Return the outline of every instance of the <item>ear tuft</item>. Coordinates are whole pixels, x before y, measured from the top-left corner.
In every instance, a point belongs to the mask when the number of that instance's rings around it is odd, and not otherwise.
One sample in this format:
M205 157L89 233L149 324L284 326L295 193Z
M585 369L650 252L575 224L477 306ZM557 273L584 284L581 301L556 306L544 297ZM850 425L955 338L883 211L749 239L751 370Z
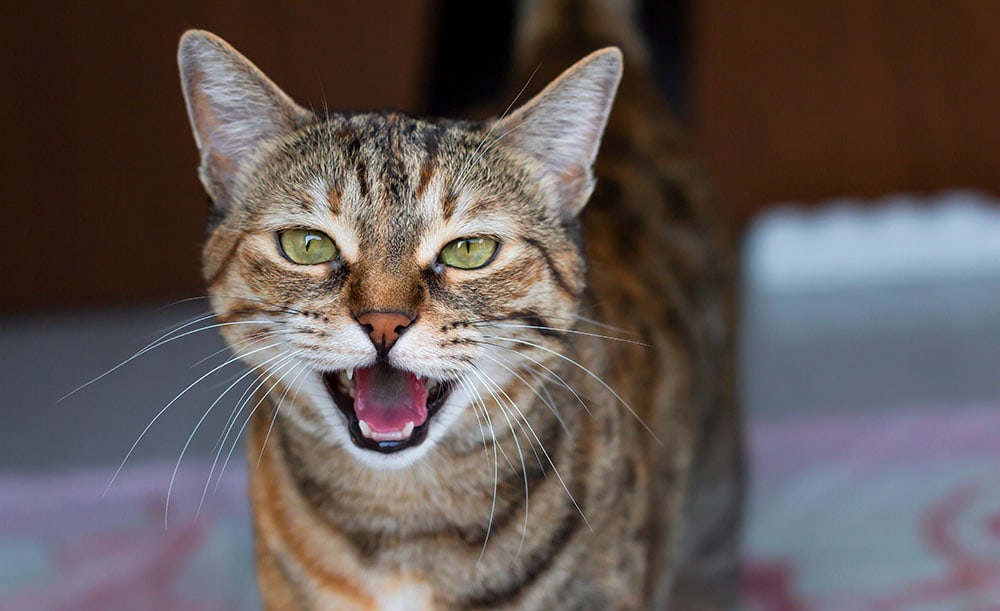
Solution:
M556 181L560 195L560 214L568 218L577 215L586 203L594 187L592 167L597 154L622 72L623 54L614 46L591 53L567 70L530 101L499 123L496 131L509 139L509 144L540 161Z
M178 55L182 87L195 139L201 155L199 174L206 189L217 205L224 206L231 195L240 171L265 142L292 131L310 117L309 113L297 105L255 66L221 38L207 31L189 30L181 38Z

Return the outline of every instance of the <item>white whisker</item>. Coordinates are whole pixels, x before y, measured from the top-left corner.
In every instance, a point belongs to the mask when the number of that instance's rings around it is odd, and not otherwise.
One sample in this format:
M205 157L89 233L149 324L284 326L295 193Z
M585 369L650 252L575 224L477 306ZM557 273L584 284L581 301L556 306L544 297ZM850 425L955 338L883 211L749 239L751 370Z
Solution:
M459 378L458 382L463 388L469 397L471 402L470 404L473 408L473 412L476 417L483 443L484 451L488 466L489 464L489 451L484 428L484 421L482 416L480 413L480 407L473 398L471 389L468 387L463 378Z
M515 409L520 413L522 418L525 422L541 448L542 452L568 497L589 529L593 530L585 514L566 484L554 462L528 421L518 407L512 403Z
M245 339L217 350L191 365L192 369L197 367L203 363L224 352L229 351L234 351L266 340L282 333L279 331L270 331L262 334L258 337L253 337Z
M472 168L477 159L477 155L480 151L485 143L493 133L498 125L506 117L529 86L531 81L541 66L540 63L527 79L525 83L508 106L500 116L496 119L491 127L479 142L476 148L470 156L459 172L453 183L458 186L464 186L464 181L466 177L466 173Z
M184 444L177 460L171 476L165 501L164 520L164 528L167 530L170 501L172 494L172 490L176 477L178 471L185 454L200 427L205 420L222 397L221 394L205 411L200 418ZM239 380L236 381L227 390L231 389ZM285 361L288 357L284 357L279 362ZM276 357L272 358L267 360L272 360ZM276 356L282 356L281 354Z
M583 400L574 388L570 385L561 377L548 367L536 359L527 354L505 346L484 342L480 342L486 345L505 350L515 355L528 360L545 370L549 375L553 377L563 386L572 393L583 408L589 414L591 414L590 408Z
M657 443L662 444L663 443L659 438L626 401L610 386L602 379L586 367L574 360L556 351L532 342L527 341L514 338L508 338L496 336L486 336L490 339L515 342L539 349L554 355L577 367L586 373L612 394L632 415L645 429Z
M130 362L136 358L157 347L157 343L168 337L174 333L192 325L214 317L214 314L208 314L189 321L168 331L155 340L154 340L125 360L120 363L61 397L57 402L60 402L96 382Z
M472 367L476 370L483 376L485 376L488 386L492 386L508 403L516 408L516 404L506 391L489 376L483 369L473 365ZM540 467L544 468L543 464L524 428L525 424L522 420L515 417L514 420L529 443L529 447L532 451ZM516 441L516 433L514 436Z
M469 165L469 169L470 169L491 150L504 138L524 125L523 123L518 123L496 138L488 145L478 152L478 154L475 153L473 158Z
M266 446L284 400L288 392L292 385L296 385L290 402L294 404L302 383L305 379L304 374L310 373L307 364L303 363L298 374L290 382L279 399L267 431L261 445L261 450L258 457L255 468L259 468Z
M499 388L486 373L473 364L471 370L482 381L487 384L487 390L491 393L507 423L510 429L519 455L521 467L521 477L524 483L525 505L524 516L524 520L522 528L522 534L519 545L512 562L516 562L525 542L529 515L529 484L525 462L518 438L506 409L495 392L488 386L491 384L495 387ZM510 400L509 395L506 399Z
M215 468L221 459L228 439L238 421L240 415L247 406L259 389L263 387L270 373L269 369L259 373L241 394L235 403L213 447L214 459L209 474L206 479L204 493L211 484L212 477L215 473ZM217 480L213 493L218 489L220 482Z
M494 459L493 463L494 477L491 505L490 512L483 545L477 564L481 562L484 556L490 536L496 508L499 473L499 467L498 444L491 418L481 396L470 379L468 381L467 374L463 374L458 377L473 390L480 403L483 407L483 413L487 421L492 440Z
M249 391L258 382L267 377L270 367L264 367L270 362L288 353L283 352L249 369L241 375L217 398L209 408L209 411L236 385L262 367L265 369L260 372L254 381L250 383L237 400L226 422L222 427L225 431L235 417L237 408L243 401ZM196 518L199 514L204 502L211 479L221 454L221 450L224 445L224 438L221 432L211 451L215 454L196 512Z
M221 323L211 325L186 332L180 335L164 339L169 334L177 331L176 330L169 333L145 347L127 359L65 395L58 400L57 403L62 401L112 373L133 360L157 348L196 333L231 325L250 324L271 324L275 321L233 321L235 322ZM195 322L184 325L189 326Z
M531 325L523 325L507 323L494 323L490 324L480 323L475 326L489 326L509 328L523 328L549 331L557 333L565 333L615 341L631 344L649 348L650 344L633 340L571 329L562 329L545 326Z
M198 296L181 299L161 307L160 309L165 309L182 303L200 300L225 299L236 301L244 301L258 304L270 307L275 309L275 313L279 312L297 314L305 314L304 312L288 306L271 302L250 296L244 295L244 296L216 294L211 295Z
M620 327L615 326L608 324L586 317L576 314L572 314L572 319L587 323L607 330L630 335L638 335L633 332Z
M503 445L496 443L498 439L491 426L491 433L494 440L494 445L500 449L498 449L500 456L504 458L506 464L510 467L511 471L517 472L513 462L504 449ZM478 399L480 405L487 418L489 418L489 413L486 405L485 400L476 388L474 384L472 384L472 388ZM470 384L473 381L469 380Z
M178 323L174 323L160 327L147 335L162 335L164 338L174 332L178 331L191 325L215 317L215 312L204 311ZM170 306L163 306L157 310L160 310ZM154 343L159 340L154 340Z
M189 385L163 407L149 422L129 449L121 463L116 470L104 491L102 496L106 495L129 458L144 436L158 419L182 396L199 383L222 368L240 360L242 358L264 350L278 346L281 342L277 342L257 349L242 355L236 355L211 370L197 379Z
M224 473L241 436L252 418L256 411L265 400L270 393L293 369L285 372L281 376L261 397L250 411L233 440L226 458L221 468L213 490L217 490L221 483ZM296 355L300 354L305 351L298 351Z
M493 361L505 369L517 378L539 398L549 409L567 434L571 434L566 424L557 409L552 402L541 395L532 385L513 369L493 356L487 353L483 353L482 356Z

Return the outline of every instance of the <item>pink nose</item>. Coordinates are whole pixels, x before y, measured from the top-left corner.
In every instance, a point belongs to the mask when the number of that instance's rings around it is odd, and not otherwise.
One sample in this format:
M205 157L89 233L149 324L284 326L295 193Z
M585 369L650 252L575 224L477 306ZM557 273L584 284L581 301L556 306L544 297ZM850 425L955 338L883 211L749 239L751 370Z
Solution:
M371 340L380 353L388 352L400 336L413 321L413 317L398 312L370 311L357 316L357 321L367 330Z

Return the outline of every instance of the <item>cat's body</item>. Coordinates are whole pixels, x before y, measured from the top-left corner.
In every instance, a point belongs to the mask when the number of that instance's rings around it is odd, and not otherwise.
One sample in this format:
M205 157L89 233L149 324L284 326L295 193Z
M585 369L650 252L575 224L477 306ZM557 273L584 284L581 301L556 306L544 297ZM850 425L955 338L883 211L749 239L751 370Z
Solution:
M205 250L205 273L227 341L274 382L251 423L249 454L260 589L268 609L340 609L509 608L544 609L727 608L734 604L741 479L739 429L734 392L734 261L728 234L714 217L719 211L692 162L678 143L640 62L624 81L597 165L600 184L581 216L592 187L589 170L621 71L616 50L594 53L500 123L429 122L391 113L316 117L300 109L219 39L193 32L182 41L181 62L189 108L202 155L202 179L216 203L217 218ZM556 2L534 4L531 30L522 32L522 67L556 39ZM298 227L317 231L336 244L334 259L298 265L289 241ZM470 268L444 251L466 235L497 244L486 263ZM383 395L414 413L407 429L393 428L403 407L385 407L386 434L358 426ZM592 47L583 18L574 43ZM593 2L592 25L614 3ZM429 408L410 405L421 396Z

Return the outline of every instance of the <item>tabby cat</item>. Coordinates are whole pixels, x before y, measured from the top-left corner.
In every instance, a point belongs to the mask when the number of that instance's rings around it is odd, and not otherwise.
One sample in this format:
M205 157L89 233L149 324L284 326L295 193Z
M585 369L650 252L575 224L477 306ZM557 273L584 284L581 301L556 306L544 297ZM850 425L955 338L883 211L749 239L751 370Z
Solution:
M199 174L213 204L202 269L227 343L266 381L250 424L249 457L259 587L266 609L721 609L735 606L741 486L739 424L734 392L734 257L720 211L653 91L647 57L626 1L527 2L518 38L515 79L552 82L519 108L490 121L427 120L396 113L318 114L300 107L228 43L205 31L187 31L178 49L182 86L201 159ZM623 53L608 43L620 45L629 66L614 113L610 111L622 75ZM572 55L584 58L560 75L545 74Z

